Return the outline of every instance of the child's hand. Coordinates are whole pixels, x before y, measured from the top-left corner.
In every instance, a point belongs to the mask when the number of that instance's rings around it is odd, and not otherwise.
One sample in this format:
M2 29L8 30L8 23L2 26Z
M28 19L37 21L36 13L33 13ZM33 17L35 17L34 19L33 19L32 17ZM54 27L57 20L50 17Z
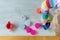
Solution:
M52 29L57 33L55 34L59 36L60 34L60 13L56 13L54 16L50 26L51 30Z

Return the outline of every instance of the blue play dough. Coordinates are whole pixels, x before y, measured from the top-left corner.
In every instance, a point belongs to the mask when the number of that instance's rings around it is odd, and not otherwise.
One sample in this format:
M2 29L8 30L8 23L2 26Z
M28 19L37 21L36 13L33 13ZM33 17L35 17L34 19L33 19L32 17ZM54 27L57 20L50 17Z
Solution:
M54 1L55 0L50 0L50 3L51 7L55 8Z
M47 25L43 25L41 26L45 29L43 30L47 30L50 26L50 23L49 22L45 24Z
M42 25L42 26L44 29L45 31L47 29L45 25Z
M42 17L45 21L48 17L48 14L43 14L42 12Z
M50 24L50 22L46 23L47 28L49 28Z

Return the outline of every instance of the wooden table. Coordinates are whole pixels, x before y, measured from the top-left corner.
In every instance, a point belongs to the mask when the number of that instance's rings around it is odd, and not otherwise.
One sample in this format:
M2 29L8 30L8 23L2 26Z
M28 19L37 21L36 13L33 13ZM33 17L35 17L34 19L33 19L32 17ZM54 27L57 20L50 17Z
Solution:
M0 36L0 40L59 40L59 37L57 36L31 36L33 37L29 36Z

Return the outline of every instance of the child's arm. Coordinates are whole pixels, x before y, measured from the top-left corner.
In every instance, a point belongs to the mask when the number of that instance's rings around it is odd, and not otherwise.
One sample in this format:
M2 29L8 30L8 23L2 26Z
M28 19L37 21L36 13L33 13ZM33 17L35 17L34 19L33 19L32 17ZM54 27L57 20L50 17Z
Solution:
M52 20L50 28L54 30L56 33L56 35L60 36L60 12L57 12L53 18L53 20Z

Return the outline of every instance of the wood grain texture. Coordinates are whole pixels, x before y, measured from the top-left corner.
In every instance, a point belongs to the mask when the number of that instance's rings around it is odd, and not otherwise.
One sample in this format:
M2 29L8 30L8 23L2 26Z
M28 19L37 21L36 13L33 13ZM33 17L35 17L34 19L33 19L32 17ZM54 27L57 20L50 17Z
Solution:
M0 36L0 40L59 40L59 37L57 36Z

